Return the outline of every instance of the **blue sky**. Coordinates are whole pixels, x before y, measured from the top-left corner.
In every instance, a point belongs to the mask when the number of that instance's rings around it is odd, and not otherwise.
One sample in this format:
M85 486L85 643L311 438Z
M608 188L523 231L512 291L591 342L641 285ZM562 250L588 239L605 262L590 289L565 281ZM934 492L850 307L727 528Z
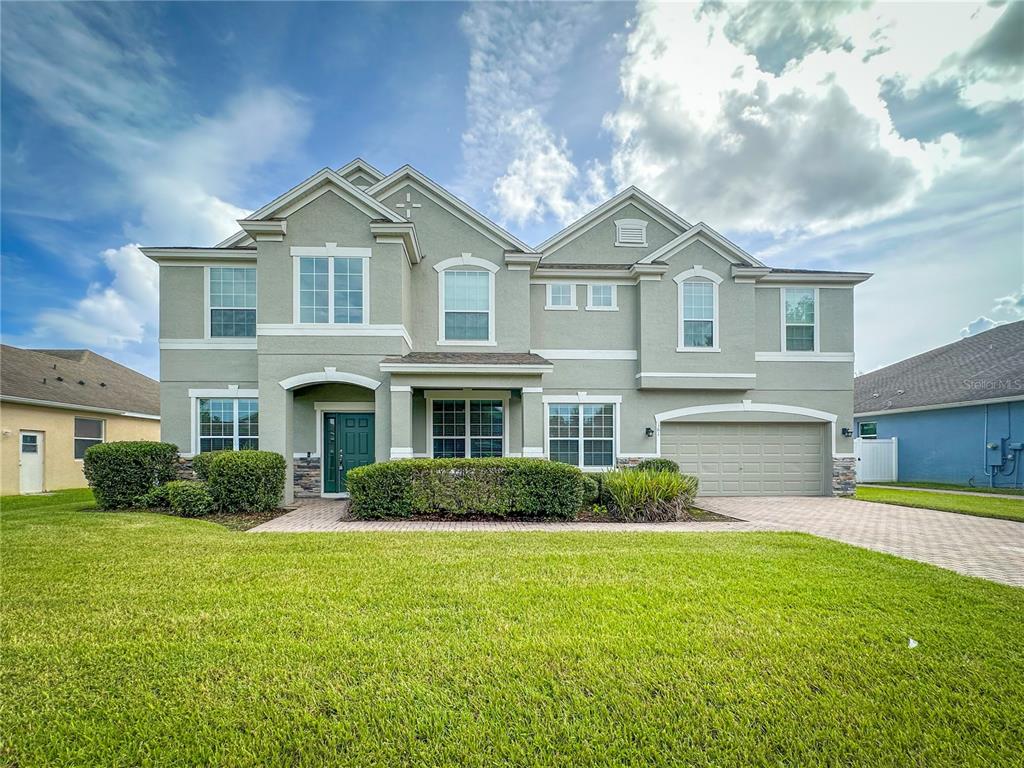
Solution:
M873 271L877 275L857 291L857 369L866 371L991 326L1023 317L1024 245L1024 4L810 5L502 4L407 3L343 4L52 4L4 3L2 13L2 329L5 342L33 346L88 346L154 376L158 371L157 274L135 245L210 245L233 231L233 222L325 165L338 167L359 154L386 172L410 162L533 245L630 182L639 185L692 221L705 221L772 265Z

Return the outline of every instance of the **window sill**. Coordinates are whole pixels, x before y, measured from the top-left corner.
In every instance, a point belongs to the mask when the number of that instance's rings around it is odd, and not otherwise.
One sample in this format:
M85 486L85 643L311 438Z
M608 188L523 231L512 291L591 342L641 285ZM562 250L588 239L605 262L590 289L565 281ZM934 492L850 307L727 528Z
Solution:
M613 312L618 311L619 308L616 306L607 307L595 306L590 306L586 306L586 311L598 311Z
M575 305L571 306L559 306L545 305L544 309L548 311L575 311L579 308Z
M497 346L497 342L495 341L460 340L447 341L449 340L438 339L437 344L441 346Z
M718 347L677 347L676 350L679 353L720 353L721 349Z
M630 243L616 242L615 247L648 248L648 244L646 241L642 243Z

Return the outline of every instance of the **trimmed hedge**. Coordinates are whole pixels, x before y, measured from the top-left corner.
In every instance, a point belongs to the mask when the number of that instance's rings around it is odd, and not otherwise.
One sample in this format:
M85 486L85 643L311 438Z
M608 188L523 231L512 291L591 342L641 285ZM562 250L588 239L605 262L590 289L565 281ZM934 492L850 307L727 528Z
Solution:
M391 461L358 467L347 474L347 485L352 501L352 514L361 519L428 517L454 518L469 517L572 519L577 515L584 500L584 475L577 467L539 459L494 458L490 459L418 459Z
M213 511L215 507L215 503L208 487L207 483L199 481L176 480L170 482L163 486L166 492L171 514L181 517L201 517Z
M659 458L650 458L641 460L636 466L636 469L642 471L665 471L678 473L680 469L678 464L672 460L658 457Z
M212 451L196 454L192 460L192 468L198 480L204 481L208 481L210 469L213 459L226 451Z
M284 457L277 453L266 451L245 450L237 452L225 451L217 452L209 462L208 481L209 490L218 509L225 512L261 512L276 508L280 503L284 489L286 464Z
M618 470L604 473L603 486L610 500L610 510L614 518L625 521L667 521L691 519L688 512L698 489L698 479L694 476L668 471L641 471Z
M97 444L87 449L84 456L84 474L100 509L121 509L134 507L136 499L147 494L156 487L176 478L177 447L171 443L148 441L123 441Z

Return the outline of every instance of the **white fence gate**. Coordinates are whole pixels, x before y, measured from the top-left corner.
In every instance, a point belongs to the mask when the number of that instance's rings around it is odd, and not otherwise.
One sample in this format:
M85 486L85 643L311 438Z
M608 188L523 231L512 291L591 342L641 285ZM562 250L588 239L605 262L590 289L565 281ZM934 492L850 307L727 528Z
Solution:
M856 462L856 470L857 481L865 483L876 482L896 482L898 478L898 452L897 437L885 439L868 439L858 438L854 440L854 451Z

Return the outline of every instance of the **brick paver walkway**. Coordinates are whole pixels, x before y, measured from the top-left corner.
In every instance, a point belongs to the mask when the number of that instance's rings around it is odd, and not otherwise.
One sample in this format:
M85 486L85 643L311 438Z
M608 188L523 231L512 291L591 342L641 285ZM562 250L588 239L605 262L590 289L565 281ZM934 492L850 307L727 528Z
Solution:
M795 531L810 533L882 552L929 563L969 575L1024 587L1024 523L836 498L792 497L700 498L701 507L740 520L735 522L635 524L603 523L465 522L399 521L357 521L347 517L347 502L319 499L304 500L291 512L254 528L250 532L405 532L422 531L445 532L579 531L624 532Z
M1024 523L839 498L770 498L702 498L701 505L706 509L780 530L797 530L903 557L930 563L965 574L1024 587Z

